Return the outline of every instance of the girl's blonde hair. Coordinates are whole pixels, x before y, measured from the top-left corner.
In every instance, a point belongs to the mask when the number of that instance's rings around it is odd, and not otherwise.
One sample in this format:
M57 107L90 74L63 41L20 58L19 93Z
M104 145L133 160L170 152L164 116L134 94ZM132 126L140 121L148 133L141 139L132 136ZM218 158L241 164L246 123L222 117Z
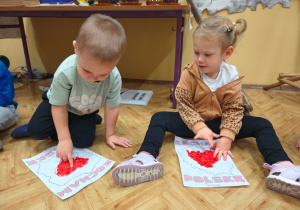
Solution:
M247 27L247 22L243 19L239 19L234 22L235 23L232 22L227 18L219 16L214 16L207 18L203 19L196 29L193 35L194 38L205 38L210 40L213 39L219 39L222 43L222 50L224 51L230 46L231 46L235 47L236 43L238 37L243 34Z
M99 14L93 14L84 22L79 31L78 35L76 39L76 49L81 53L86 53L96 59L99 59L104 62L111 62L120 59L126 47L126 37L124 29L120 23L116 20L108 16L103 15Z

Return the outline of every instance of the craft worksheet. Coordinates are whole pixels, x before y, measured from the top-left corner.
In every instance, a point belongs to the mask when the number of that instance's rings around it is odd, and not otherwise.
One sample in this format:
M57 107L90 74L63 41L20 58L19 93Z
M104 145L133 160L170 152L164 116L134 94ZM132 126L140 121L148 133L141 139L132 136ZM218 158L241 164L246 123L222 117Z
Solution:
M153 94L153 91L149 90L124 90L126 91L121 91L121 104L136 105L140 105L147 106L147 105Z
M210 146L206 140L189 140L185 139L175 136L175 149L179 159L183 182L184 186L189 187L221 187L238 186L249 185L249 184L242 174L237 168L229 155L228 154L226 162L223 159L223 157L219 160L213 157L213 151L210 150Z
M23 161L28 168L56 195L61 199L65 199L77 193L83 188L99 179L113 166L115 162L111 160L105 158L100 155L93 152L87 149L83 149L73 148L73 152L74 166L71 168L69 163L61 161L60 159L56 157L56 146L54 146L33 157L27 159L23 159Z

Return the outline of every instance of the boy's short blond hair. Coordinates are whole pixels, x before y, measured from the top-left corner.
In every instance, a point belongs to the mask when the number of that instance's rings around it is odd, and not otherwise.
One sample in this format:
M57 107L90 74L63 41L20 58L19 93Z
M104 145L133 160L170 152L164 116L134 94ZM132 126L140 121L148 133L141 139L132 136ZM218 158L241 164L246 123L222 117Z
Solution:
M126 45L126 35L124 29L120 23L116 20L108 16L103 15L99 14L93 14L84 22L79 31L78 35L76 39L76 50L80 53L86 53L94 58L99 59L104 62L111 62L120 59L125 49Z

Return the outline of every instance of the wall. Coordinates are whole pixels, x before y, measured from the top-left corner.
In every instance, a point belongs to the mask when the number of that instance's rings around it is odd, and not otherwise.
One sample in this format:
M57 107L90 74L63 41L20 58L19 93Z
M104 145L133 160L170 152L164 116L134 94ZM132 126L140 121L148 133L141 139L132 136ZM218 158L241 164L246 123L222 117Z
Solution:
M236 65L240 74L245 76L243 84L269 84L275 82L279 73L300 73L300 12L300 1L296 0L290 0L291 8L284 8L279 4L275 5L272 9L264 8L259 4L255 12L248 8L243 13L228 14L226 10L221 11L215 14L218 15L227 16L233 21L239 18L247 19L248 25L247 31L241 41L237 43L237 47L233 55L227 62L231 64ZM118 66L123 78L155 80L173 80L175 44L175 39L176 19L118 19L125 29L128 39L128 43L126 51ZM32 67L50 73L54 73L59 64L69 55L73 53L72 41L76 38L77 32L84 19L36 18L25 18L24 22ZM19 66L25 66L25 62L21 39L4 39L0 41L0 55L5 55L11 60L11 65L10 70L12 71ZM183 49L183 66L193 61L192 34L196 27L194 19L192 17L192 31L187 31L188 19L188 14L185 18ZM206 11L204 11L202 17L203 18L208 16Z

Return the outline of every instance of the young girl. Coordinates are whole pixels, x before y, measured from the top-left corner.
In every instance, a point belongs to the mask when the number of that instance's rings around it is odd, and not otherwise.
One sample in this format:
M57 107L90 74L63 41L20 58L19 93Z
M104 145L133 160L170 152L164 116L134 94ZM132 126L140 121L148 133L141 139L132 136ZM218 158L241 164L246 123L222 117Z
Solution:
M248 137L256 137L257 145L266 162L263 167L270 169L271 171L266 180L267 187L273 190L287 194L295 197L300 198L300 167L294 165L283 149L270 122L263 118L248 116L243 116L241 85L242 76L239 76L235 66L229 65L223 61L227 59L232 55L236 42L237 37L243 33L247 27L245 19L239 19L233 24L229 19L219 16L215 16L203 20L193 34L194 63L187 65L183 70L182 75L175 92L175 95L178 102L178 112L160 112L153 115L143 143L137 154L132 156L131 160L123 162L114 169L112 174L115 181L119 184L125 186L134 185L143 182L157 179L161 177L164 169L164 165L158 161L157 157L161 146L163 142L166 130L178 136L182 137L207 140L214 151L214 156L218 156L219 160L223 155L225 161L227 156L234 157L230 150L232 142L236 139L240 139ZM214 144L213 140L214 138L219 138Z

